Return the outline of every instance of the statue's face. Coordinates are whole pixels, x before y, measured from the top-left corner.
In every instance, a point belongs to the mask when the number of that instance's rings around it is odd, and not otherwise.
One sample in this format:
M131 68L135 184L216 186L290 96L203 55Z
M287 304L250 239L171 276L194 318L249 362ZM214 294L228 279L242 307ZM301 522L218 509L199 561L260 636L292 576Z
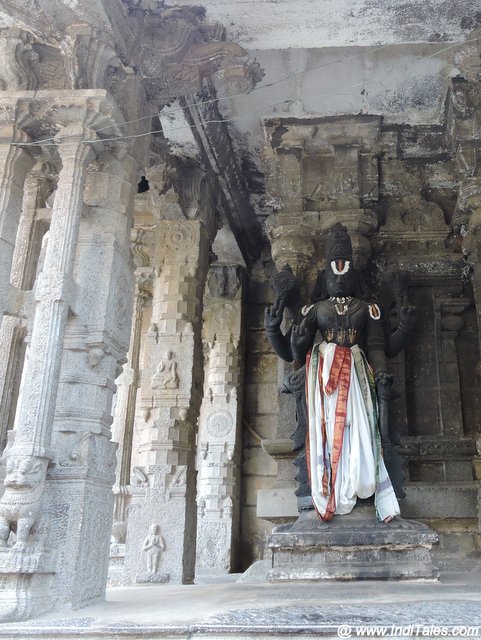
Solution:
M329 296L334 297L346 297L353 296L355 291L356 275L351 262L346 260L334 260L326 268L326 285Z

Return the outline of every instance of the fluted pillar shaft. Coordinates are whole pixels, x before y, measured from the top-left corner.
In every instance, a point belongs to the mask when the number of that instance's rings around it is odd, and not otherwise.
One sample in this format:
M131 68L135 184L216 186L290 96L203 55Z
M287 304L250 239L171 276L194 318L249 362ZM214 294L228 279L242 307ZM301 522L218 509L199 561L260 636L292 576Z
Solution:
M94 135L77 123L63 128L56 137L62 165L53 207L49 241L43 270L38 279L35 291L36 306L31 339L30 353L24 391L18 411L16 442L14 446L16 450L47 458L55 406L66 322L73 289L72 277L80 220L83 208L83 188L85 181L85 167L94 156L93 148L83 142L85 137Z

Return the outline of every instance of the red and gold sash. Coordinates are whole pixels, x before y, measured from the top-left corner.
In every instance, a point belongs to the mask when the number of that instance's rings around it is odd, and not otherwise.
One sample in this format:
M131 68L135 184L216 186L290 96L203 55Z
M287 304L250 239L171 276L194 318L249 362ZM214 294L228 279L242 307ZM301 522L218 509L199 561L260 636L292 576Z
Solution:
M336 405L334 429L330 463L330 484L329 479L327 453L327 435L325 419L323 383L322 379L323 359L319 353L319 360L317 365L321 408L321 431L323 454L323 462L324 468L322 482L322 492L325 496L329 495L327 506L324 514L318 513L322 520L327 521L331 520L336 511L335 486L342 448L347 411L347 402L349 394L351 370L351 351L349 347L336 346L329 376L325 391L329 396L338 388L338 395ZM311 479L309 433L309 425L307 425L306 454L309 478ZM309 353L306 362L306 373L309 369L311 353ZM308 398L307 381L308 377L306 374L306 398Z

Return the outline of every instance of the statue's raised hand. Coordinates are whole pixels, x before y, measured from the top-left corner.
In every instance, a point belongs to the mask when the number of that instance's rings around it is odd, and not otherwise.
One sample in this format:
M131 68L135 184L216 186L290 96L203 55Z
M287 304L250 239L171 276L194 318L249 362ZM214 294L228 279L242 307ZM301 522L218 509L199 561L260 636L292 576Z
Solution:
M284 308L279 304L279 300L277 300L271 305L265 308L265 319L264 324L267 331L270 332L279 330L283 318L283 314Z

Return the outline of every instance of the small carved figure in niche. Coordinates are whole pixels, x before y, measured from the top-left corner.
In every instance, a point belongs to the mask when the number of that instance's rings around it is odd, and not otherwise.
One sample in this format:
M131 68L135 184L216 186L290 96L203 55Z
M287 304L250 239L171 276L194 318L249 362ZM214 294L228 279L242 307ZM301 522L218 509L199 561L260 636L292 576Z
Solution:
M173 389L178 388L179 381L177 373L177 363L175 358L175 354L171 351L167 352L166 362L163 358L158 365L156 370L151 379L151 389Z
M87 357L88 363L91 368L95 368L98 366L105 356L105 353L103 349L99 347L93 347L88 350Z
M165 544L160 532L160 526L157 524L152 524L149 529L149 534L145 539L143 543L142 549L146 556L147 572L150 574L154 574L158 572L160 560L162 552L165 548Z
M327 266L318 283L317 302L302 309L285 336L280 329L283 314L282 301L286 296L278 294L276 303L266 310L266 327L269 340L278 355L286 361L294 361L304 367L291 374L286 385L296 398L298 425L295 441L305 434L306 438L305 458L300 454L296 463L300 468L298 479L302 480L302 465L306 464L309 474L308 483L313 504L322 520L329 520L336 514L347 514L354 508L357 498L363 499L374 495L377 517L387 523L400 512L396 496L402 497L402 463L393 448L388 429L388 405L392 380L386 369L386 350L390 355L404 346L407 324L387 338L380 306L360 300L360 280L352 261L352 244L345 227L337 223L331 230L326 243ZM297 377L307 379L307 385L298 383ZM404 314L412 318L412 306Z
M40 513L41 501L48 461L44 458L23 455L9 458L7 464L7 473L4 481L5 491L0 501L0 546L6 546L11 530L16 531L16 540L15 547L24 548L33 527L37 523Z

